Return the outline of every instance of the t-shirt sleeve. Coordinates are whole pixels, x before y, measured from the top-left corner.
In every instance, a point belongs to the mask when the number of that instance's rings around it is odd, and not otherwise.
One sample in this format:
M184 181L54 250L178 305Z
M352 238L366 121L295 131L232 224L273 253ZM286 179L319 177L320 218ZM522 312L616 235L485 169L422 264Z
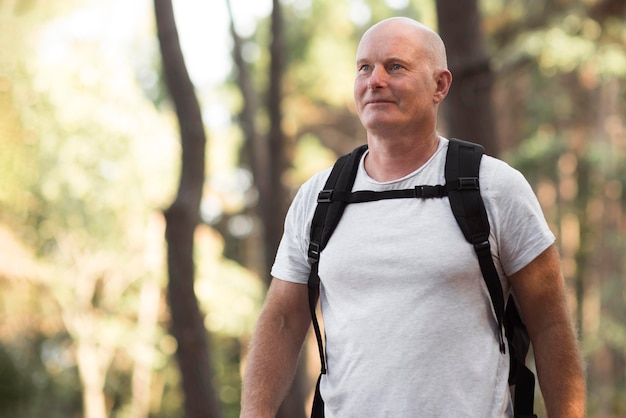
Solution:
M527 265L554 243L555 237L549 227L536 196L529 183L521 173L503 162L489 158L491 167L486 174L488 179L487 188L484 193L487 198L485 202L493 234L498 246L498 256L505 275L509 276L517 272Z
M300 187L290 206L285 219L283 233L271 271L273 277L290 282L306 284L309 276L310 266L308 259L308 249L311 220L317 203L317 196L331 170L326 170L314 176Z

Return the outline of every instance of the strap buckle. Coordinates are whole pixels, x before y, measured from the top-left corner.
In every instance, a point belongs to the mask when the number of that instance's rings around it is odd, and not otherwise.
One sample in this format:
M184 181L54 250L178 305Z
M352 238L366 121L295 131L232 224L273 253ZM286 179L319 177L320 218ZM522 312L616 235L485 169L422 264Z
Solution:
M332 202L332 199L334 190L330 189L332 190L323 190L319 192L317 202L320 203L328 203Z
M476 253L479 254L486 253L490 254L491 247L489 242L488 237L482 236L478 236L480 237L475 237L473 240L473 245Z
M309 260L311 263L315 263L319 262L321 249L320 251L320 244L315 242L310 242L308 252L308 256Z
M445 186L439 185L432 186L428 185L419 185L414 187L413 197L418 198L426 199L433 198L440 198L446 195L446 191Z
M458 186L457 190L461 191L462 190L479 190L479 179L476 177L459 177L458 180Z

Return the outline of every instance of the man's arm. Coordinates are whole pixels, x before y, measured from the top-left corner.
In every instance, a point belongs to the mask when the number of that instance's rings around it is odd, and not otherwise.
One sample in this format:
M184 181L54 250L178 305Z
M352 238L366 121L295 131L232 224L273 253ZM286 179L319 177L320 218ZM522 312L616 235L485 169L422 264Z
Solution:
M244 375L240 418L274 418L293 380L301 348L311 321L308 303L308 290L307 285L292 283L277 279L273 279L251 343Z
M549 418L581 418L585 416L586 390L582 363L575 334L566 302L564 282L561 272L559 256L555 247L551 246L520 271L512 275L509 279L529 332L532 343L537 369L539 383L544 399Z

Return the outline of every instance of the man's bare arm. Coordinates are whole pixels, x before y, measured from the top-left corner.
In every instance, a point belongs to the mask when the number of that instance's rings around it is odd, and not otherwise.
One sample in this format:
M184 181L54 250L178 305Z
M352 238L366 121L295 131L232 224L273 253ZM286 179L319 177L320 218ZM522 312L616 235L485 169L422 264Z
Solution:
M509 279L528 329L533 346L539 382L549 418L581 418L585 416L586 391L583 368L576 337L566 301L564 285L558 253L555 247L551 246L528 265L513 275Z
M300 352L311 320L308 305L308 289L306 285L292 283L277 279L273 279L251 343L247 359L247 365L244 375L240 418L274 418L293 380Z

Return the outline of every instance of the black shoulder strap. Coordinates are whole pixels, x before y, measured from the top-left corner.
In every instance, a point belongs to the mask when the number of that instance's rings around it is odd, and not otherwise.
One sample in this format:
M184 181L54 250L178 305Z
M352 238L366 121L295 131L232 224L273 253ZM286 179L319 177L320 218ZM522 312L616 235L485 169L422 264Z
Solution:
M495 314L498 322L500 347L504 353L503 327L509 343L511 369L508 383L515 385L514 398L514 414L516 418L537 417L534 413L534 394L535 380L534 375L525 364L525 359L529 346L529 340L526 328L518 313L514 297L510 297L505 310L504 297L499 277L491 256L489 238L490 228L488 218L480 192L479 181L479 168L484 150L482 146L456 139L450 139L446 162L445 175L451 207L454 215L467 241L474 246L482 273L489 292Z
M447 188L452 211L467 241L472 244L476 252L482 273L488 289L498 323L500 348L503 353L505 349L503 334L504 302L503 293L499 277L491 256L489 238L490 228L485 208L480 194L479 181L479 168L484 149L479 145L455 139L450 139L446 161L445 172L446 183L452 187Z
M509 343L510 366L509 381L509 385L514 386L513 396L514 404L514 418L537 418L534 412L535 377L533 373L526 365L526 356L528 352L530 344L529 336L525 325L520 317L514 297L511 295L508 300L506 309L504 322L507 339Z
M331 199L333 192L350 192L353 186L359 162L368 146L364 145L357 148L350 153L342 156L336 161L326 182L323 190L319 193L316 208L312 219L308 252L311 269L308 280L310 308L316 335L320 351L322 373L326 372L322 340L315 312L319 290L319 283L318 266L320 254L326 245L342 215L347 202Z
M311 418L324 418L324 403L319 390L321 375L326 373L326 365L323 341L316 313L317 301L319 297L319 285L320 281L318 273L320 253L326 245L342 215L347 202L332 199L332 194L336 192L350 192L355 180L359 162L368 146L364 145L357 148L350 153L342 156L336 161L326 182L323 190L319 193L317 205L312 220L308 255L311 266L308 281L309 307L318 347L321 365L321 372L316 385L316 390L312 407Z
M351 152L340 157L336 162L327 180L323 190L318 194L318 204L312 221L311 232L311 241L319 246L320 251L325 247L328 241L340 219L348 202L338 201L332 198L332 193L350 192L355 181L357 170L361 157L367 149L367 145L362 145Z

